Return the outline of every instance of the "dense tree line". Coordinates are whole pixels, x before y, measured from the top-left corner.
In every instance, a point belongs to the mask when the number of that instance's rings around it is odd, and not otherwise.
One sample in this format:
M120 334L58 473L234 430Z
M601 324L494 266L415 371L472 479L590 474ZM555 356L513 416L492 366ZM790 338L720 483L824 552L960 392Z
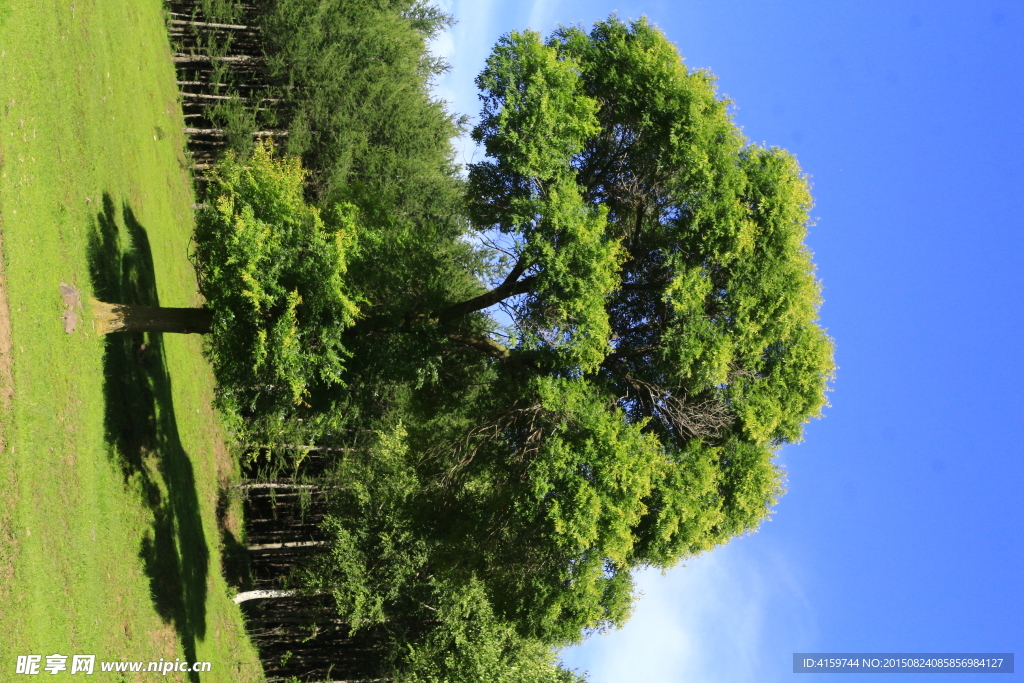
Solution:
M632 606L634 569L669 566L758 527L782 491L773 451L800 438L805 420L820 414L833 365L831 342L816 322L821 293L804 240L811 199L799 166L785 151L748 144L734 125L709 73L689 70L663 35L644 20L559 29L545 40L530 31L502 38L477 81L484 109L472 134L488 154L461 179L448 145L460 123L428 94L429 79L444 67L426 52L426 40L450 20L427 5L386 0L258 0L252 5L199 0L170 3L170 24L189 129L200 164L212 160L192 253L207 306L178 331L206 332L222 410L232 419L251 478L235 492L246 497L249 590L270 591L243 603L269 675L275 678L424 681L574 681L553 659L555 649L625 622ZM150 329L160 312L112 305L111 329Z
M442 103L431 98L425 85L446 66L427 52L426 41L447 26L451 19L428 5L408 0L255 0L252 5L222 0L174 0L168 4L176 62L190 134L201 161L209 161L219 149L231 149L245 157L256 137L279 137L283 151L300 156L311 173L306 184L318 199L346 200L383 213L450 213L458 193L449 140L459 132L459 123Z

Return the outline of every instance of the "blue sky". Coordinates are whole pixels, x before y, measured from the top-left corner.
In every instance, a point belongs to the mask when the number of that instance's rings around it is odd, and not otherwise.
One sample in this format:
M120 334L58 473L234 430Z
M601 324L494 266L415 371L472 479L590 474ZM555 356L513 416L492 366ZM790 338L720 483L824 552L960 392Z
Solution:
M750 139L794 151L814 185L816 223L809 238L826 289L822 320L836 341L839 370L825 419L809 425L805 443L787 448L778 456L788 471L788 492L762 530L662 575L654 571L638 577L645 595L627 627L564 653L568 665L589 671L592 683L698 683L716 681L769 683L809 676L791 674L792 652L1024 652L1024 538L1023 334L1024 226L1021 185L1024 150L1024 2L798 0L691 2L447 0L442 5L460 21L435 47L454 67L435 88L459 113L476 114L474 79L495 40L506 31L530 28L546 33L560 23L591 23L616 10L623 19L646 15L676 43L690 67L708 67L719 77L720 91L736 101L736 120ZM878 674L871 681L971 681L980 674ZM462 161L474 160L472 145L463 145Z

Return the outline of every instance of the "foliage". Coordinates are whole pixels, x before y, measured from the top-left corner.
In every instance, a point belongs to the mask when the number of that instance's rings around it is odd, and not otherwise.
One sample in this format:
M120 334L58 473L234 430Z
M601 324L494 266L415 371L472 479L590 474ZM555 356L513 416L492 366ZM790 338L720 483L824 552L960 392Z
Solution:
M515 624L496 613L484 581L434 569L439 543L427 530L433 520L424 514L424 487L410 463L407 432L399 423L390 430L377 432L374 446L340 462L327 480L335 486L333 503L323 525L329 539L329 549L296 573L299 584L313 594L330 594L340 616L347 621L353 631L372 629L387 645L389 666L395 679L409 683L468 683L481 681L573 683L581 679L559 667L547 642L520 634Z
M246 413L275 414L305 400L311 384L340 384L346 351L341 341L343 331L358 311L343 282L347 255L357 235L353 208L338 204L323 212L306 204L303 195L304 172L296 158L273 159L270 145L259 145L245 166L229 154L214 176L215 203L198 213L193 255L202 293L215 316L208 349L224 404Z
M429 6L405 0L372 3L365 0L328 0L311 6L307 0L276 0L261 18L272 77L285 101L276 113L289 131L289 152L303 156L323 197L342 190L351 200L354 195L376 203L387 212L406 210L425 200L426 194L450 192L452 169L438 165L438 159L446 160L450 152L448 140L458 132L455 123L440 102L430 100L426 85L431 76L447 68L428 54L425 41L448 25L452 20Z
M252 131L274 129L287 132L287 153L301 156L310 173L307 184L312 195L321 200L342 198L379 217L395 213L448 212L459 191L449 140L460 132L460 122L429 94L430 79L448 69L446 63L430 54L426 42L451 24L452 18L420 0L270 0L257 4L246 17L241 4L219 0L202 0L198 4L199 16L211 21L255 23L261 34L256 50L259 67L234 73L222 63L214 62L215 81L225 83L228 92L236 96L213 109L213 122L230 133L229 146L244 158L252 150ZM233 47L231 37L214 33L203 39L206 53L221 55L239 48L249 55L254 47Z
M355 631L368 624L380 623L388 619L384 605L409 599L402 591L425 562L425 543L415 532L416 519L407 510L409 498L415 495L419 485L415 472L409 467L404 428L399 424L390 432L380 432L375 447L339 463L331 479L343 487L334 497L334 503L322 526L330 539L329 549L300 571L300 582L313 593L330 592L341 615Z
M336 548L345 547L348 577L407 577L404 589L380 578L378 596L433 590L423 577L483 589L497 619L514 625L520 637L550 644L576 642L587 632L623 624L632 602L631 570L647 566L666 567L758 527L782 491L773 450L801 438L802 423L820 414L832 369L831 342L815 321L821 292L804 242L811 200L806 179L790 154L746 143L706 72L688 70L664 35L644 20L627 24L613 17L587 32L573 26L557 30L546 43L534 32L512 33L500 40L479 79L484 110L474 134L490 158L469 168L469 210L474 223L511 256L499 285L486 292L470 285L433 289L430 275L457 271L428 238L399 257L375 258L376 280L403 284L365 294L383 314L363 318L347 331L354 357L346 369L347 403L362 424L405 424L403 480L416 481L387 522L365 509L345 508L349 536L336 535ZM368 558L389 556L368 549L400 532L415 540L424 569L390 573ZM482 311L501 303L512 321L503 345L497 321ZM378 618L406 609L389 596L374 606ZM358 538L352 534L383 522L389 530ZM385 348L389 362L373 362L371 345ZM422 297L410 279L434 294Z
M224 397L260 425L301 423L309 442L347 447L327 477L326 550L292 576L308 593L328 594L353 630L384 629L396 677L413 681L518 680L556 680L571 675L552 666L548 650L625 622L632 606L634 569L669 566L757 528L783 491L774 451L801 439L803 423L821 414L833 368L831 341L816 321L821 291L805 241L811 203L808 182L791 154L745 141L708 72L687 70L674 46L646 20L560 28L545 41L530 31L502 37L477 81L484 109L473 134L489 157L470 167L463 200L445 148L454 123L423 91L432 67L423 62L423 36L443 24L441 15L406 5L381 8L364 36L347 0L329 0L306 12L297 0L279 0L265 17L275 29L271 63L289 76L290 148L310 159L320 210L302 201L300 167L258 148L248 168L230 157L217 181L221 200L204 214L196 246L204 292L218 316L211 349ZM316 89L336 74L346 74L352 91ZM394 87L389 71L417 76Z
M395 678L403 683L475 683L483 681L490 683L581 683L586 679L559 666L551 649L542 642L521 637L513 626L495 615L484 587L479 581L455 587L439 586L437 606L433 609L437 624L426 636L413 643L406 643L407 651L400 662Z

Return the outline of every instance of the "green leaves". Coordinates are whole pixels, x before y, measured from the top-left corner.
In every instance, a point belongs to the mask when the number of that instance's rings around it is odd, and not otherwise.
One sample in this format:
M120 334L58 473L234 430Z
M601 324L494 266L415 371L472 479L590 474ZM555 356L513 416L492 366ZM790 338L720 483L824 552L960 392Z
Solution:
M814 322L821 297L810 255L804 244L811 200L807 184L793 158L784 151L750 146L740 154L736 162L744 182L738 187L739 210L718 228L726 249L709 248L690 258L681 255L669 261L677 273L663 295L672 307L672 325L663 336L663 356L676 367L676 379L691 395L724 386L738 425L754 441L774 444L799 440L802 422L821 413L826 385L832 374L831 341ZM686 236L686 242L697 242L699 236ZM680 222L679 228L694 229Z
M470 168L466 206L481 239L472 241L456 204L433 204L367 184L339 185L334 195L359 201L359 243L354 210L344 204L322 215L301 201L300 172L258 151L251 168L228 165L221 181L223 200L204 219L205 264L204 291L225 315L216 322L225 349L217 369L240 406L286 412L296 401L333 406L339 430L332 437L353 448L336 466L326 526L331 548L302 575L307 588L331 593L340 612L357 628L375 624L407 647L396 676L412 681L509 680L555 680L562 674L536 653L538 645L562 645L626 621L633 601L632 570L647 566L667 567L757 528L783 491L773 451L801 438L804 422L820 414L833 366L831 341L816 321L822 292L805 242L811 199L808 182L791 154L748 144L732 120L710 74L686 69L675 47L647 20L625 23L613 17L590 30L561 28L545 43L532 31L502 37L478 79L484 109L474 135L490 157ZM501 303L510 319L509 334L499 342L500 320L485 311Z
M438 626L423 640L408 645L408 652L397 680L405 683L582 683L583 679L559 667L555 654L541 641L522 637L511 623L496 615L488 598L485 585L478 580L464 585L438 586L435 613Z
M660 445L653 435L643 433L643 424L630 424L624 421L620 412L609 408L604 400L577 380L537 379L536 390L551 427L533 462L531 484L534 501L544 509L556 543L576 554L596 546L602 549L602 556L617 566L626 566L632 553L632 530L645 510L642 500L647 497L662 474L664 461Z
M535 428L543 432L536 455L531 458L529 485L516 495L523 527L518 533L530 536L538 560L531 577L518 579L533 585L518 599L519 609L530 613L529 628L540 637L562 643L577 640L581 631L622 625L630 612L633 588L628 573L634 558L635 528L647 510L643 502L664 475L664 455L656 438L643 432L643 424L628 424L618 410L610 409L606 400L578 380L536 379L534 386L542 410ZM528 531L538 523L544 531L539 535Z
M518 188L501 203L511 211L495 221L506 229L519 231L524 238L523 261L537 271L535 294L530 297L527 314L536 333L523 332L529 344L557 351L564 359L558 364L576 368L578 372L594 372L609 350L608 341L611 334L603 302L618 283L616 276L621 254L617 241L607 239L606 208L589 205L583 198L570 162L590 137L600 132L597 119L598 102L584 94L576 62L559 54L553 46L542 44L537 32L510 33L499 41L477 82L482 91L483 111L473 136L496 162L471 169L471 181L484 196L502 193L502 187L486 186L491 180ZM487 208L477 209L482 216Z
M388 621L395 604L405 602L405 592L423 570L428 558L427 545L422 535L416 533L416 521L410 513L421 483L409 460L405 428L398 423L390 431L377 431L373 444L363 452L339 463L329 477L336 488L328 511L321 526L328 539L328 549L299 571L298 579L308 592L330 594L340 617L355 631Z
M479 79L484 112L474 134L490 158L470 168L471 211L478 225L508 234L531 289L511 307L518 343L510 352L518 383L507 411L531 414L529 429L517 416L501 434L506 443L494 450L513 464L492 495L510 505L501 529L509 549L531 543L530 578L511 570L495 570L496 603L543 638L570 638L572 631L612 624L629 612L628 570L642 565L668 566L757 527L781 493L781 473L772 462L775 447L800 439L804 422L819 415L833 370L831 341L816 322L821 290L805 242L811 203L808 182L788 152L748 144L732 120L710 74L686 69L675 47L645 19L627 23L612 17L587 32L575 27L560 27L545 44L535 33L511 33L499 42Z
M352 323L358 310L344 282L348 254L357 234L352 208L340 204L323 214L303 201L303 171L296 158L273 159L270 146L260 145L244 165L229 155L218 168L212 191L214 204L199 213L193 255L202 292L215 316L208 350L217 377L220 400L236 409L265 415L288 410L304 402L313 384L340 384L346 352L341 343L342 331Z
M526 242L523 255L538 269L536 288L527 303L530 316L541 333L534 337L534 342L549 347L563 356L558 366L575 368L582 373L595 372L610 350L609 341L612 333L604 303L619 283L617 274L623 254L618 242L606 239L606 210L602 207L590 207L583 201L578 189L571 179L563 177L548 185L546 197L538 202L538 219L535 225L525 230Z
M483 105L480 124L473 131L473 138L484 145L488 155L500 161L503 171L546 180L567 172L567 160L581 149L586 139L598 132L596 116L597 102L581 93L577 66L572 59L561 59L556 50L541 43L538 33L527 31L522 33L513 32L501 38L487 61L487 66L477 79Z
M260 125L288 128L288 153L299 154L313 173L308 182L320 201L341 199L357 205L368 217L373 207L380 214L429 211L457 201L459 189L448 140L460 132L459 120L428 92L431 78L447 69L443 61L431 56L426 41L452 22L452 18L425 4L411 0L387 0L383 2L363 0L274 0L260 6L260 24L273 94L282 102L258 117L272 118Z

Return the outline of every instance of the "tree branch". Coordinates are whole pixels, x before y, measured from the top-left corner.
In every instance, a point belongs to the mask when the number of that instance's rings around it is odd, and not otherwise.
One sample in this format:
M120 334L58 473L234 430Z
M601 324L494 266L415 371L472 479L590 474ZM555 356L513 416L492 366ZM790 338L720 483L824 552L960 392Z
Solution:
M669 284L670 280L667 278L661 278L646 282L621 283L617 288L621 291L650 291L662 289Z
M440 324L449 323L476 311L482 310L516 295L531 291L536 281L536 275L519 280L528 266L525 257L519 260L500 285L494 289L472 299L449 306L432 315L419 313L409 316L404 325L395 326L395 318L382 316L365 319L346 330L345 334L399 332L415 320L434 319ZM508 348L487 337L469 332L449 331L444 333L447 338L502 360L508 360L510 353Z
M450 332L446 334L447 338L485 353L501 360L507 360L509 357L509 350L504 346L487 337L468 333Z
M518 280L528 266L524 256L516 264L502 283L496 288L472 299L443 309L433 316L441 323L447 322L464 316L470 313L487 308L513 296L531 291L536 281L536 276L532 276Z

